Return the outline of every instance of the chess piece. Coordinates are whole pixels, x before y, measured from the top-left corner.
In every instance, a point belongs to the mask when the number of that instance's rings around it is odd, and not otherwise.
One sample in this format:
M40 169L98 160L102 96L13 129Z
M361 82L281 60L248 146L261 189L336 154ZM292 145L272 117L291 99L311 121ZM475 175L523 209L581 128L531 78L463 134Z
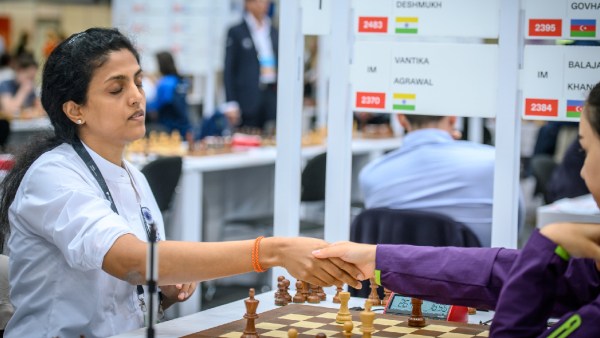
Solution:
M413 327L423 327L426 325L426 321L422 314L421 306L422 306L423 301L420 299L415 298L411 298L412 309L411 314L408 321L408 326Z
M316 304L320 303L321 299L318 294L317 291L317 286L312 284L310 286L310 290L308 298L308 303L315 304Z
M317 289L317 294L319 297L321 301L326 301L326 295L322 287L320 286L318 286Z
M362 337L367 338L371 338L373 331L375 330L373 324L375 317L375 313L371 309L372 305L371 300L367 299L365 302L365 310L360 313L361 327L360 331L363 333Z
M303 284L302 293L304 296L305 301L308 301L309 291L309 285L308 283L303 281Z
M278 291L276 292L275 305L278 306L283 306L287 305L287 300L285 296L285 286L283 281L279 281L277 284Z
M343 326L343 333L344 337L349 338L353 337L352 336L352 333L354 326L352 321L346 321Z
M377 306L381 304L381 300L380 299L377 291L379 286L376 283L374 277L370 278L370 284L371 292L369 295L368 300L370 300L373 306Z
M288 279L284 279L283 281L284 285L284 298L286 299L286 303L288 303L288 304L292 302L292 298L289 292L290 282Z
M477 314L477 312L476 308L470 307L468 307L468 313L469 315L473 315Z
M384 299L382 301L382 305L386 306L388 302L392 292L389 290L385 288L384 289Z
M336 289L336 293L333 298L332 301L334 303L339 304L340 302L339 293L343 291L343 290L342 286L337 286Z
M340 303L340 309L336 316L336 321L338 324L342 324L347 321L351 321L352 320L352 316L350 312L348 307L348 303L350 298L350 293L348 292L341 292L339 293Z
M259 337L255 327L255 321L258 317L257 313L257 309L259 301L254 298L255 294L255 290L252 288L250 288L249 293L249 299L244 300L246 311L245 315L242 317L246 319L246 326L241 337L242 338L255 338Z
M288 338L297 338L298 336L298 331L294 328L290 328L288 331Z
M280 290L278 286L277 290L274 295L275 299L279 298L280 296ZM279 287L279 283L283 281L285 277L283 276L278 276L277 281L278 284L277 284Z
M306 300L303 293L303 282L299 280L297 280L295 285L296 287L296 293L293 298L293 302L296 303L304 303Z

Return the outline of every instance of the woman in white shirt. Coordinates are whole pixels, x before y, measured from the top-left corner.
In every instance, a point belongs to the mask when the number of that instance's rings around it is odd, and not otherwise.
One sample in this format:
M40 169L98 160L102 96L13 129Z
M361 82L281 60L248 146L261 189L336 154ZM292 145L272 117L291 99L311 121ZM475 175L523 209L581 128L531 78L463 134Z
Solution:
M33 144L17 159L16 164L3 183L0 207L1 244L9 233L11 299L16 310L6 329L6 337L72 337L82 335L89 337L108 336L144 326L143 312L136 285L145 284L148 221L144 218L142 210L153 215L159 232L159 284L164 295L163 307L187 299L195 290L194 282L252 271L262 271L276 265L285 267L294 277L321 285L348 283L356 285L360 272L352 265L338 261L316 261L310 251L324 246L326 242L309 238L272 238L218 243L166 242L160 213L144 175L122 158L125 145L145 135L145 96L141 85L143 74L139 64L139 56L129 40L116 30L93 28L72 36L56 47L45 63L42 84L42 103L54 126L54 135Z

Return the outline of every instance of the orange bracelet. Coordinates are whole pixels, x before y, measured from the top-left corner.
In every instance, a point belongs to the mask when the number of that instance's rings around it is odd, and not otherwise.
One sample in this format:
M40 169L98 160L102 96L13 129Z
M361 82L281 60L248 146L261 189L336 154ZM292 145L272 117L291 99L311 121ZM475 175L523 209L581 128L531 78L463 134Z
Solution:
M260 242L264 237L265 236L260 236L256 238L251 255L252 265L255 272L261 273L267 271L260 265L259 258L259 252Z

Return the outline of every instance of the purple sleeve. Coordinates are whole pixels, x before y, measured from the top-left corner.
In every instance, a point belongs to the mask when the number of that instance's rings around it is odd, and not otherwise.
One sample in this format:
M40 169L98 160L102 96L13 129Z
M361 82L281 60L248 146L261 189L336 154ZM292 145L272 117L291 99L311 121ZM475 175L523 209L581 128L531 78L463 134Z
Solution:
M490 332L491 336L498 338L507 337L600 337L600 326L596 324L600 318L600 304L598 298L598 273L590 260L574 259L569 260L568 254L562 253L556 244L536 231L532 235L527 244L515 262L510 274L500 295ZM564 309L577 304L567 304L567 299L570 295L580 303L585 297L594 296L583 305L563 314L559 322L546 330L547 319L553 314L553 309L559 305ZM595 295L589 292L590 286L595 290ZM578 282L582 288L573 288Z
M380 281L383 286L390 290L409 296L445 304L462 305L474 307L481 309L493 309L496 305L503 284L518 254L517 250L493 248L426 247L420 246L398 245L377 245L376 268L380 273Z

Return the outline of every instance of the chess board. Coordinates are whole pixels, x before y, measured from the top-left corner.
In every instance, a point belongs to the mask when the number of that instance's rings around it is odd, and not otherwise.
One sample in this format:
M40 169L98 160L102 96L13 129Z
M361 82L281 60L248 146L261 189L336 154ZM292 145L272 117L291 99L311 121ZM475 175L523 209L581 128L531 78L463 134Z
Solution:
M319 333L323 333L330 337L344 337L341 325L335 322L337 309L305 305L291 304L277 309L261 313L256 321L256 328L260 337L287 337L287 331L291 328L295 328L298 332L300 337L314 337ZM373 338L384 337L410 337L415 338L432 337L457 338L488 337L489 326L440 321L427 319L427 326L420 328L409 327L407 323L408 317L396 315L387 315L378 313L375 318ZM239 338L244 330L246 321L242 319L186 336L184 338L217 337L232 337ZM359 311L351 311L354 325L353 331L354 337L361 337Z

